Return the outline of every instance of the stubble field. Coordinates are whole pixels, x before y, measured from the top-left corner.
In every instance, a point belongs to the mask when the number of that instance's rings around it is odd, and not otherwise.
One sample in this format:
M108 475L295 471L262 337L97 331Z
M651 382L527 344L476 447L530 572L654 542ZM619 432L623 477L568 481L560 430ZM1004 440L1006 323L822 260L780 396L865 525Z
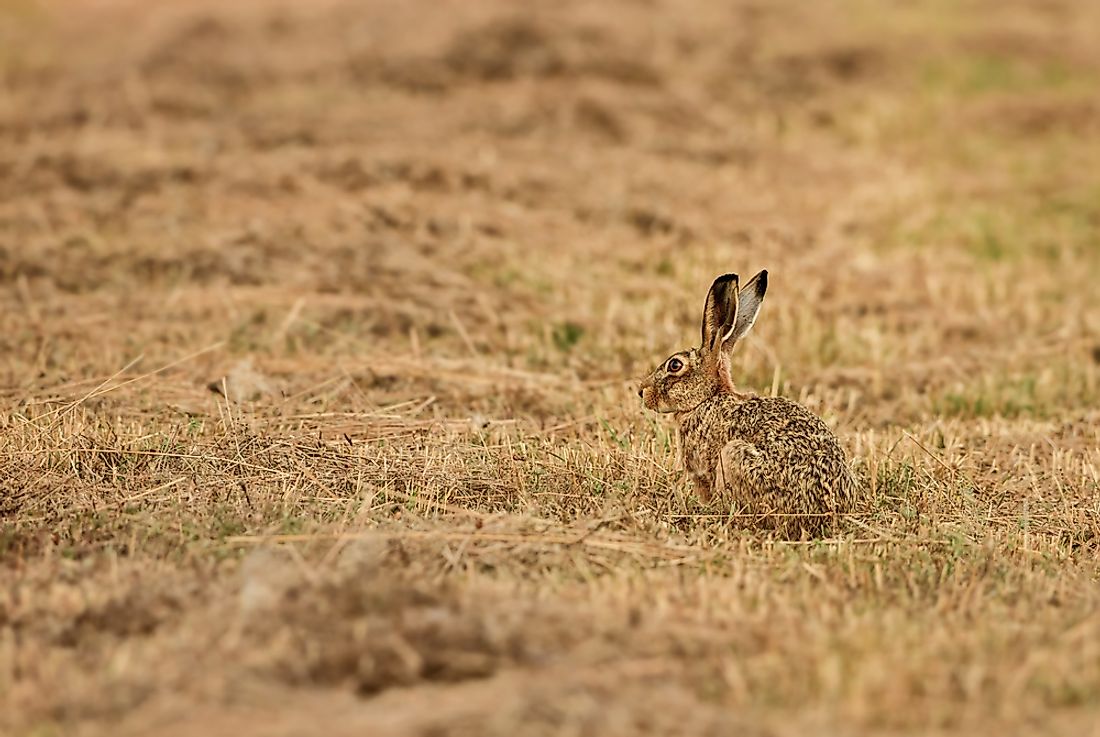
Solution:
M1100 733L1100 50L1100 5L1083 0L922 2L505 2L35 2L0 1L0 734L712 735ZM836 538L784 542L737 526L720 504L700 506L678 469L671 423L641 409L635 380L668 354L695 341L704 292L716 273L772 274L760 320L733 363L740 387L801 400L838 432L868 499Z

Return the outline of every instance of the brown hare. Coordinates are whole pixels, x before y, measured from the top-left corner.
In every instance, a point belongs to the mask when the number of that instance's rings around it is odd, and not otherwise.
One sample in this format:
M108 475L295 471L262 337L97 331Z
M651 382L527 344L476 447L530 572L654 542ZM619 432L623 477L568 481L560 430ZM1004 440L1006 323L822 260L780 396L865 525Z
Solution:
M737 274L720 275L710 288L702 316L702 346L672 354L644 379L638 393L647 409L673 414L680 428L680 452L699 499L707 504L716 493L728 499L745 525L769 529L787 537L816 536L836 530L840 516L851 509L857 489L839 442L823 421L799 404L781 397L762 397L736 391L730 372L730 355L735 343L746 335L755 322L768 285L767 271L761 271L740 290Z

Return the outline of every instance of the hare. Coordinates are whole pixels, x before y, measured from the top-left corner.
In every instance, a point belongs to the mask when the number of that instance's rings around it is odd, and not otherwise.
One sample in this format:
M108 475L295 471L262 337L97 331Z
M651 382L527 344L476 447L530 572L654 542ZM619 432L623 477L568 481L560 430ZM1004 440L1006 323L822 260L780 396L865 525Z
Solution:
M790 537L815 536L836 530L839 516L852 509L856 487L839 442L823 421L799 404L781 397L762 397L736 391L730 372L730 355L735 343L746 335L755 322L768 286L768 271L761 271L740 289L737 274L726 274L715 279L707 296L702 318L702 346L678 352L666 359L643 380L638 392L648 410L673 414L679 426L681 457L699 499L707 504L715 493L727 495L744 522Z

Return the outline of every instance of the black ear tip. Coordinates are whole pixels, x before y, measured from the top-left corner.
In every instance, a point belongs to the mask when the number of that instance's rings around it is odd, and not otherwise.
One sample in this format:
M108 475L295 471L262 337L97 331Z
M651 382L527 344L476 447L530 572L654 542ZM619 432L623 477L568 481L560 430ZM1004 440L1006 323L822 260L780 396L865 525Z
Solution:
M758 276L758 289L761 294L765 291L768 285L768 271L765 269L760 272Z
M738 274L734 273L728 273L715 278L715 284L724 284L730 282L738 283L739 279Z

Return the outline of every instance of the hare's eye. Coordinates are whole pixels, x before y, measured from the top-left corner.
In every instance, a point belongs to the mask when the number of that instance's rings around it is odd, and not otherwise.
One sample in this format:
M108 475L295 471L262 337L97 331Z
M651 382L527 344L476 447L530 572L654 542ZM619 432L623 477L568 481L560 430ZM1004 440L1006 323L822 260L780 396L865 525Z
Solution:
M666 370L671 373L676 373L680 371L683 367L683 362L678 358L673 357L667 362L666 366Z

